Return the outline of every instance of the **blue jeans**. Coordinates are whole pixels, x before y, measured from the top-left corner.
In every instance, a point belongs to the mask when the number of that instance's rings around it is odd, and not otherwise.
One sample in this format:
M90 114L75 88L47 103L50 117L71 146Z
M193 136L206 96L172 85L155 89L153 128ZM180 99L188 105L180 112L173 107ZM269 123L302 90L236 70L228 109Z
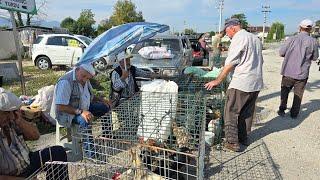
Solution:
M90 124L80 115L76 115L73 120L73 123L78 124L79 124L81 131L83 134L83 145L84 155L85 155L90 158L91 158L94 156L95 152L94 143L92 135L92 130ZM89 110L95 117L99 117L110 111L110 108L106 105L104 103L98 102L96 103L94 103L90 104Z

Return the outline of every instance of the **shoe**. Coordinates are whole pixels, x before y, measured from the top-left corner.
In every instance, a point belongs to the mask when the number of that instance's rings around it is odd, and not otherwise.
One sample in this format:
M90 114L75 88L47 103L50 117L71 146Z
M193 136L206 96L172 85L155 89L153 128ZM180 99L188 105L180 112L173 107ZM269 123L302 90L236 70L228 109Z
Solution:
M240 147L238 143L230 143L226 142L224 145L225 148L234 152L240 152Z
M285 114L286 113L282 110L278 110L277 113L279 116L283 117Z
M245 146L249 146L250 144L248 140L249 139L244 139L246 140L239 141L240 144Z
M297 117L297 115L294 115L290 114L290 116L292 119L296 119Z

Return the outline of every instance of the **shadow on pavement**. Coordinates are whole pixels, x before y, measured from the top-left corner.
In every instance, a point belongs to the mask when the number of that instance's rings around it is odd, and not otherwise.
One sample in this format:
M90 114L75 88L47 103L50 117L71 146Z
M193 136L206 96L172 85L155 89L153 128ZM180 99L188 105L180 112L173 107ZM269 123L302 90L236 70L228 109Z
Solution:
M263 126L261 127L256 129L251 132L249 136L250 137L250 141L253 142L258 140L272 133L281 131L294 128L300 125L311 113L320 109L320 99L316 99L304 104L302 104L301 108L300 113L296 119L292 119L289 114L291 113L286 113L284 117L278 116L265 123L260 123L254 125L258 126Z
M266 146L264 142L261 140L250 145L247 149L242 152L238 153L225 151L212 150L208 158L208 163L206 163L205 174L205 179L246 179L282 179L282 177L278 170L278 167L274 163Z

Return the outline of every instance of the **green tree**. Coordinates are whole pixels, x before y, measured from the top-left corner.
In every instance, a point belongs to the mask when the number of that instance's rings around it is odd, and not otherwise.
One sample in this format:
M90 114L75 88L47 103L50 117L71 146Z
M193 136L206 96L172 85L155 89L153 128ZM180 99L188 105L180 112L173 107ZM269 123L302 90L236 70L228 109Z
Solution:
M188 34L193 35L191 34L196 34L196 33L193 29L189 28L185 28L187 29L184 29L184 34Z
M110 19L104 19L106 20L102 20L98 26L96 32L96 36L97 36L101 34L111 28L112 26L109 20Z
M241 13L242 14L235 14L231 16L231 18L235 18L239 19L240 23L241 23L241 27L244 29L247 29L248 27L248 22L247 22L245 14Z
M215 32L214 31L210 31L209 33L210 37L211 37L215 35Z
M280 40L284 38L285 36L284 30L284 26L283 24L279 22L274 22L276 23L273 23L269 31L267 38L268 41L275 40Z
M317 20L315 24L317 24L315 25L320 27L320 20Z
M117 26L125 23L134 22L141 22L145 21L144 19L141 11L138 12L137 13L135 4L129 0L118 0L114 7L114 11L109 20L109 22L111 25L112 26Z
M79 34L86 36L93 36L95 35L95 31L93 27L94 23L95 25L94 15L91 10L92 9L85 9L80 13L80 17L79 17L74 25L74 33Z
M68 32L75 33L75 27L77 22L73 19L70 17L65 18L60 24L60 27L65 28L69 30L70 31Z

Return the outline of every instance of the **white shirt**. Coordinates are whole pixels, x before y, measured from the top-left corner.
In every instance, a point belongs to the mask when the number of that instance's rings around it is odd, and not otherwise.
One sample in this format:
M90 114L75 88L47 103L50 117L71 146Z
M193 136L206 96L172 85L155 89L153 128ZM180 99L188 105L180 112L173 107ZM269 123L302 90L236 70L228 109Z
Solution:
M241 30L236 33L231 41L230 48L229 46L228 56L225 62L225 65L232 65L235 67L234 71L232 75L232 79L228 88L229 89L234 88L232 89L237 89L246 92L251 92L260 91L263 87L263 74L262 70L263 62L262 50L262 46L261 42L258 37L244 30Z
M67 80L61 80L57 83L56 88L57 92L56 90L55 104L68 105L69 105L69 101L71 96L72 88L70 84ZM88 86L88 82L87 81L83 87L80 83L78 83L81 95L80 98L80 109L85 110L89 110L90 102L90 94ZM76 80L75 71L73 71L73 80Z

